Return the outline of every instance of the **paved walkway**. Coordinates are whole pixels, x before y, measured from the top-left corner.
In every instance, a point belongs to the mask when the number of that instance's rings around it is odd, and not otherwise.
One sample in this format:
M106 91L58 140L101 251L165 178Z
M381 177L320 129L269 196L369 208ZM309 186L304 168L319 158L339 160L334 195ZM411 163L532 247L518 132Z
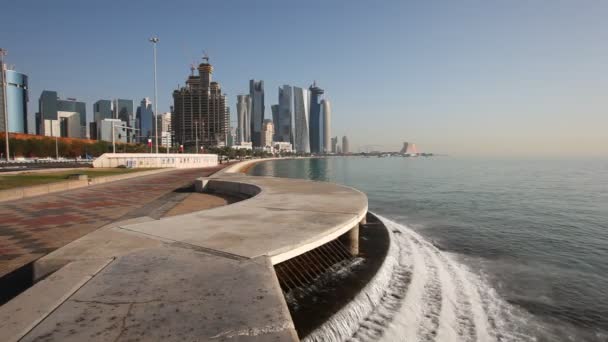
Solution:
M213 168L176 170L148 176L140 177L69 191L30 198L0 204L0 277L5 275L107 224L129 217L131 213L136 212L160 197L191 183L198 177L209 175L224 167L222 165Z

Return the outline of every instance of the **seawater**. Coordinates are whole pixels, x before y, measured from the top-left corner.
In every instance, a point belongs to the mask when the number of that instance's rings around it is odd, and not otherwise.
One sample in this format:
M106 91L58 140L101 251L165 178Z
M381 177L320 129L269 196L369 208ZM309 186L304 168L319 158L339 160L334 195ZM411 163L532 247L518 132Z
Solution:
M281 160L260 163L250 170L251 174L330 181L355 187L368 194L370 209L377 213L392 233L390 270L384 270L374 281L378 284L363 301L351 304L351 313L343 312L342 322L333 322L310 336L309 340L397 341L608 341L608 160L489 160L442 157L428 158L387 158L332 157L316 159Z

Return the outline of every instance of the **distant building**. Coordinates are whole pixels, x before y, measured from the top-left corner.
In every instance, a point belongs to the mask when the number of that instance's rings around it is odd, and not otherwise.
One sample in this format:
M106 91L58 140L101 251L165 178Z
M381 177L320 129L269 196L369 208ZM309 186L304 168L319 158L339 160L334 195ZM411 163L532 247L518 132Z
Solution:
M237 144L244 142L251 142L251 112L252 108L251 101L251 97L248 95L238 95L237 98Z
M70 98L65 100L59 99L56 91L48 91L43 91L39 100L39 111L36 115L37 134L41 135L50 136L78 138L82 138L86 137L86 104Z
M173 91L174 106L171 118L171 128L173 132L173 143L177 145L184 145L184 147L193 147L197 142L205 147L225 146L229 127L229 112L226 105L226 96L222 94L220 84L212 81L213 66L208 61L207 57L198 67L198 75L194 75L194 68L186 82L186 86Z
M251 120L251 140L254 147L262 147L262 126L264 119L265 108L264 99L264 83L261 79L260 81L250 80L250 95L252 103Z
M335 154L338 150L337 151L338 143L338 137L335 137L331 138L331 152Z
M89 139L94 140L98 140L98 136L99 132L97 127L97 122L93 121L89 123Z
M331 135L331 107L330 103L328 99L321 100L321 116L323 120L322 148L321 152L326 154L332 152L330 139Z
M29 100L28 91L28 77L24 74L12 70L8 70L6 63L0 66L0 131L4 132L7 131L5 124L5 107L4 105L6 101L8 124L8 132L21 133L28 133L28 124L27 116L28 110L27 105ZM3 87L6 82L6 89ZM3 79L6 74L6 80Z
M273 153L292 153L293 151L293 147L291 143L287 142L273 142Z
M131 128L136 128L136 122L134 112L134 105L133 100L123 99L118 99L114 101L114 114L113 118L118 119L126 123L127 126ZM134 142L138 141L137 137L141 134L136 131L132 130L128 130L128 142Z
M350 152L349 140L348 140L347 136L343 136L342 141L342 153L345 154L349 154Z
M271 147L272 145L274 134L274 125L272 121L268 119L264 121L262 128L262 147Z
M99 140L111 142L112 140L112 133L114 133L114 142L127 143L128 141L128 135L127 128L125 127L127 123L119 119L104 119L100 121L99 133L100 131Z
M139 131L136 131L136 135L139 137L138 141L142 143L147 143L149 138L155 139L154 129L154 115L152 107L152 103L149 98L145 97L141 102L140 105L137 109L136 116L136 126ZM160 133L159 138L160 140Z
M95 122L99 122L104 119L109 119L113 118L112 104L112 100L99 100L93 104L93 118Z
M273 141L278 141L277 127L279 127L279 105L277 104L271 106L272 117L272 121L274 128L274 132Z
M156 117L157 121L157 124L159 132L159 146L162 146L166 148L172 148L171 120L171 112L167 112L162 114L161 114Z
M236 144L231 147L238 150L239 149L252 150L252 143L250 142L241 142L240 144Z
M288 85L284 85L280 87L278 96L279 100L278 109L278 124L275 126L277 141L285 142L289 142L293 145L295 144L294 137L294 107L293 88Z
M294 142L295 140L294 148L297 153L310 153L309 118L310 92L306 89L297 87L293 87L294 107L294 117L295 131Z
M323 121L321 117L321 99L324 93L324 90L316 86L316 82L309 87L310 95L310 105L309 109L310 113L309 122L310 147L311 153L317 154L322 153L323 149Z

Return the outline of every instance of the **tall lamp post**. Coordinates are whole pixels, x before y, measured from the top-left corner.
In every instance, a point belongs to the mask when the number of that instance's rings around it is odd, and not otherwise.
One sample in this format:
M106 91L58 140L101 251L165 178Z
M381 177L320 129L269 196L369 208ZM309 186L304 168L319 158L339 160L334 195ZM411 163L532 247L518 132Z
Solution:
M9 136L8 108L7 103L7 93L6 88L7 84L6 79L6 69L4 63L4 58L7 54L7 50L0 48L0 66L2 75L3 103L5 134L5 155L7 163L10 159Z
M155 109L154 107L155 129L155 151L158 155L158 122L157 117L158 119L157 96L157 55L156 46L159 41L159 37L153 37L148 40L153 43L154 63L154 103Z

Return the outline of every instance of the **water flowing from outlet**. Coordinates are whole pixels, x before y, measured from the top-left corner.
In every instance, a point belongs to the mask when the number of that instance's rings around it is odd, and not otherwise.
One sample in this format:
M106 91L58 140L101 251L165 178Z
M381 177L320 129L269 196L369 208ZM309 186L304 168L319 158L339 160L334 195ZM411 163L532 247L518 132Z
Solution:
M498 296L493 288L479 276L475 274L449 254L440 250L408 227L376 214L389 231L391 242L386 260L370 283L350 302L323 325L304 338L304 341L355 341L359 342L388 341L533 341L526 326L530 326L529 315L508 304Z

